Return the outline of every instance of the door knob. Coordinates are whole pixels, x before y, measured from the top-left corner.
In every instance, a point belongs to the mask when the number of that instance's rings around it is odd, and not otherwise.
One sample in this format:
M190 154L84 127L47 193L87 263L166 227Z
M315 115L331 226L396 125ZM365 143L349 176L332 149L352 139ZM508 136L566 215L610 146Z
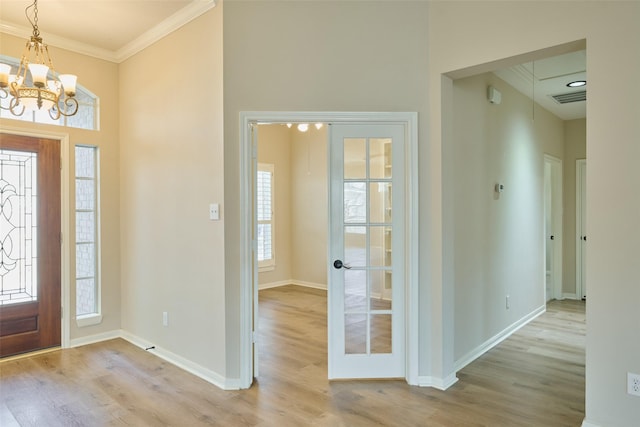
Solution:
M550 238L550 240L554 240L554 235L551 235Z
M335 260L333 264L334 268L338 269L343 268L347 269L351 269L351 267L347 264L343 263L342 260L337 259L339 260Z

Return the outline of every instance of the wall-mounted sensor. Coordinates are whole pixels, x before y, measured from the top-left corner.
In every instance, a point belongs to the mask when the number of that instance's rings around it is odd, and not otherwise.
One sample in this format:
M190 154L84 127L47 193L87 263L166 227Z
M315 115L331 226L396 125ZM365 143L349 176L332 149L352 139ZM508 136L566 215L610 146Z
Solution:
M498 184L495 184L495 192L500 193L502 193L504 190L504 185L500 183L496 183Z
M496 105L501 103L501 92L499 92L496 88L492 86L488 86L487 95L489 102Z

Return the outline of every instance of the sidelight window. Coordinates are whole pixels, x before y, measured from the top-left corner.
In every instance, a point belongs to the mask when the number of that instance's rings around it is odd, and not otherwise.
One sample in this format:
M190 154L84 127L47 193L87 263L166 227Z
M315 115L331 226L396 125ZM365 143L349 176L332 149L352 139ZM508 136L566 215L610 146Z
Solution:
M98 147L78 145L75 149L75 206L76 228L76 315L79 325L88 325L100 322L100 284L98 255L99 251L99 224Z

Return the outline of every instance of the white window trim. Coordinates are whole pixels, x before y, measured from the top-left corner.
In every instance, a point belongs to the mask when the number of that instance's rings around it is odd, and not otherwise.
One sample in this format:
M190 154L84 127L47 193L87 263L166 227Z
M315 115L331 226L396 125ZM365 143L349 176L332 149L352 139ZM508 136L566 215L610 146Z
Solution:
M101 284L101 234L100 202L101 198L100 193L100 151L98 146L87 144L76 144L76 146L94 149L95 177L94 181L95 187L95 240L94 244L95 252L95 299L96 303L95 312L79 315L75 314L76 323L78 327L84 327L96 325L102 323ZM74 271L74 283L77 293L77 278ZM77 179L74 168L74 181ZM74 242L74 248L77 248L77 242ZM74 205L74 216L76 209Z
M272 213L270 222L271 226L271 258L268 260L258 261L258 272L264 272L275 270L276 262L275 231L275 201L274 203L275 195L275 169L274 164L268 163L258 163L257 171L267 172L271 173L271 209ZM257 225L260 221L256 220Z
M79 328L96 325L102 323L102 314L98 313L93 313L89 314L76 316L76 323Z

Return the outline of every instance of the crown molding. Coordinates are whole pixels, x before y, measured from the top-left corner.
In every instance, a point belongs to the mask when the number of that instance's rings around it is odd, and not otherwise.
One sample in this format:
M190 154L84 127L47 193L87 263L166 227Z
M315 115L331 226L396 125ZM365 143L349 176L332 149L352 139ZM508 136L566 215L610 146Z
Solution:
M108 50L67 38L45 33L42 34L48 45L115 63L120 63L146 48L216 6L216 0L203 0L192 3L175 13L117 51ZM17 25L0 20L0 32L27 39L32 35L32 28Z
M194 2L175 13L122 48L115 52L116 62L120 63L153 44L162 38L183 26L206 12L216 6L215 0L202 0L204 1Z
M71 39L42 32L42 36L47 45L71 51L85 55L112 62L117 62L117 58L114 51L106 49L99 48L95 46L79 42ZM0 22L0 32L15 36L20 38L29 39L33 31L31 27L27 27L19 26L5 22Z

